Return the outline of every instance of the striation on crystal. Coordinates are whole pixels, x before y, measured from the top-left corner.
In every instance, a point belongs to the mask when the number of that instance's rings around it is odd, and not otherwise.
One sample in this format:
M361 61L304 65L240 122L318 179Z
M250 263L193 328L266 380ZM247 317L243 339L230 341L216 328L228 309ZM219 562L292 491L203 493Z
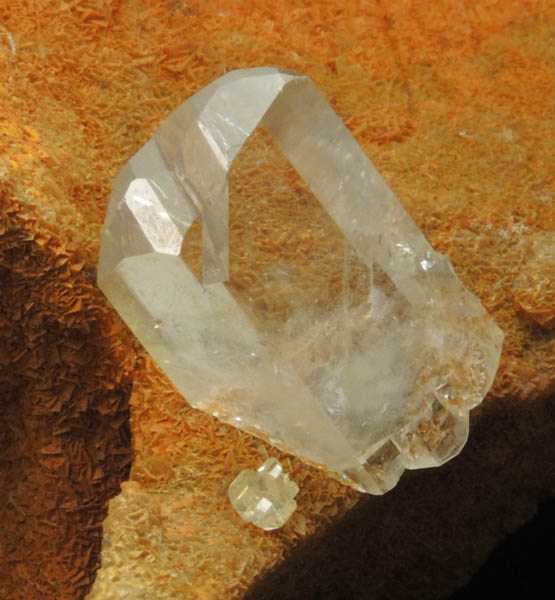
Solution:
M270 458L256 471L249 469L243 471L233 480L228 489L228 496L233 507L243 520L256 525L266 530L272 530L282 527L296 509L297 505L294 499L299 490L298 486L290 480L288 475L284 473L281 464L274 458Z
M405 469L439 466L462 450L468 434L468 412L485 397L497 370L503 335L476 297L463 286L446 257L435 252L317 87L305 76L268 67L231 71L197 93L171 114L116 178L102 236L97 282L110 301L189 403L329 471L362 491L380 495L393 487Z

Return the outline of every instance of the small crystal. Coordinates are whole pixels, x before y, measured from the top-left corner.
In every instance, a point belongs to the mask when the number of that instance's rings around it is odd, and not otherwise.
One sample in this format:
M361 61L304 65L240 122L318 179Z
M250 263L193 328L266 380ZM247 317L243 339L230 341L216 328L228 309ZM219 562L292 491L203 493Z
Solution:
M266 530L272 530L283 526L295 510L297 505L294 499L299 490L298 486L290 480L288 475L284 473L281 464L274 458L270 458L256 471L249 469L243 471L233 480L228 489L228 495L232 505L244 521L254 524Z

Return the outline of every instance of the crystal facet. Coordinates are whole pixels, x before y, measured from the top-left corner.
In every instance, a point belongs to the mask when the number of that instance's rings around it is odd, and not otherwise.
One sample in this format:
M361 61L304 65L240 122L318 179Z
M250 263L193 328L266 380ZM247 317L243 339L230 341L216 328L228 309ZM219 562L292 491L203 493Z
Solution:
M504 336L477 299L460 282L446 257L434 251L317 87L305 76L268 67L230 72L198 92L168 117L141 150L131 158L115 181L102 236L97 281L116 309L189 403L328 470L362 491L379 494L393 488L404 469L438 466L458 454L467 439L469 410L480 403L494 379Z
M228 489L228 495L232 505L244 521L254 524L266 530L272 530L283 526L297 507L294 499L299 490L298 486L290 480L288 475L284 473L281 464L274 458L270 458L256 471L249 469L243 471L233 480Z

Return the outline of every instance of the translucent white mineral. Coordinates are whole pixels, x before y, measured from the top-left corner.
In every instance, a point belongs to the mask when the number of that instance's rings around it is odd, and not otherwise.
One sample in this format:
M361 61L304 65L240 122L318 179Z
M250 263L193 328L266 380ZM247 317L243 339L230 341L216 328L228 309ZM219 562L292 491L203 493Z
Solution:
M463 286L446 257L434 251L317 87L305 76L268 67L233 71L214 81L176 109L137 154L131 158L115 181L103 231L97 282L128 325L190 403L336 474L345 482L376 495L393 488L405 468L438 466L459 453L468 435L468 411L480 403L490 387L498 365L503 335L475 296Z
M284 473L281 464L274 458L270 458L256 471L249 469L240 472L230 485L228 489L228 495L232 505L244 521L254 524L266 530L272 530L283 526L295 510L297 505L294 499L299 490L298 486L290 480L288 475Z

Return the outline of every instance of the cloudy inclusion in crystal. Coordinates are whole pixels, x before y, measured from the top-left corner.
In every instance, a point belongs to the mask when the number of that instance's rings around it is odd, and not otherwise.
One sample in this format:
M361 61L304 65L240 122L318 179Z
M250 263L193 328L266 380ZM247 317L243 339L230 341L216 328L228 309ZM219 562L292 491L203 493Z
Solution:
M468 411L482 400L492 383L501 350L502 334L478 301L459 281L447 259L434 251L316 86L307 77L270 68L231 71L193 96L164 121L152 139L127 163L115 182L103 231L97 282L135 334L190 403L336 474L344 481L370 493L383 493L395 485L404 469L441 465L460 451L468 434Z

